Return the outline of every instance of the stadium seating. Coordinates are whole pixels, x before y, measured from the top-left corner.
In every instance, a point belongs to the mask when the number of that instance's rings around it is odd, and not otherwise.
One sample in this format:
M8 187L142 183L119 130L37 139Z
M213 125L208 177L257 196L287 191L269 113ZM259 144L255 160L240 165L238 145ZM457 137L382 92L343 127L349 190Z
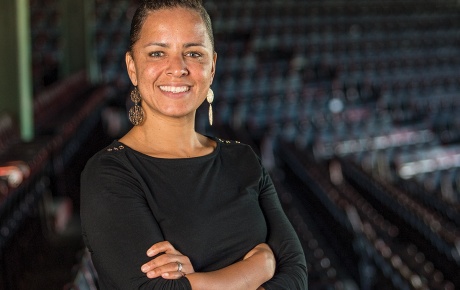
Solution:
M307 0L233 1L204 0L213 21L218 61L213 87L215 94L213 128L207 124L206 108L199 108L196 128L203 132L251 144L270 170L284 208L300 238L308 264L310 289L422 289L447 290L459 288L460 256L460 130L460 49L458 40L460 28L460 6L457 0L379 0ZM124 54L128 47L130 22L137 0L96 0L94 33L97 43L97 54L103 82L95 87L85 83L85 75L76 74L65 80L59 80L60 49L59 10L56 0L30 0L33 48L32 63L36 129L40 138L30 144L20 144L17 126L8 114L0 117L0 166L6 173L0 179L0 251L12 262L0 264L0 282L10 287L26 269L22 252L25 247L11 246L17 241L27 241L42 228L36 220L39 215L39 205L50 190L71 198L78 209L78 195L66 185L65 166L73 163L85 145L94 149L106 140L87 141L93 130L101 130L101 112L105 106L115 106L123 113L127 110L130 85L124 62ZM97 279L88 254L80 251L75 257L72 281L65 289L93 289ZM23 176L17 185L6 176Z

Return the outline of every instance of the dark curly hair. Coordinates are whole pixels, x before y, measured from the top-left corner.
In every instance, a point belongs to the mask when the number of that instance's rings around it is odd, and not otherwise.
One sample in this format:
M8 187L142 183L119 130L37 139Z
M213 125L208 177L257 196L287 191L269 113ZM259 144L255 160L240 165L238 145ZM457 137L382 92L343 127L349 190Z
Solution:
M137 9L134 15L131 23L130 38L129 51L132 52L134 44L138 41L140 37L139 35L146 18L150 12L156 11L161 9L165 9L178 7L190 9L198 12L202 19L204 23L212 45L214 50L214 40L211 20L209 15L203 5L202 0L144 0Z

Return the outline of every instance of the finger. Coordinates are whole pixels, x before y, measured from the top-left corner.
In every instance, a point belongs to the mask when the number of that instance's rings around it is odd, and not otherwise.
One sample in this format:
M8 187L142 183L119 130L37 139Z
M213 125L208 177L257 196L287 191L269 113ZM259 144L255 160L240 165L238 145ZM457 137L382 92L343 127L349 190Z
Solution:
M176 262L177 266L177 270L172 272L166 272L161 275L163 278L168 279L178 279L185 276L185 274L183 271L183 264L177 261Z
M170 242L166 241L163 241L155 244L147 250L147 256L152 257L159 254L160 253L169 253L177 255L181 253L175 249Z
M163 252L165 252L168 250L174 249L173 248L173 246L167 241L164 241L156 243L147 250L147 256L151 257Z
M173 265L177 268L177 263L185 257L185 256L169 254L163 254L159 256L158 256L152 260L146 263L141 266L141 271L145 273L146 273L155 269L169 264ZM172 268L168 268L170 269L165 271L170 271L175 270ZM189 261L187 257L185 263L189 263ZM184 263L182 263L182 268L184 265Z
M180 267L181 263L177 262L171 262L152 269L146 272L147 277L150 278L155 278L161 276L168 277L168 279L176 279L186 274L183 271L183 267L184 266ZM145 270L144 266L142 270Z
M185 276L186 275L182 272L167 272L165 273L161 274L162 278L167 279L179 279Z

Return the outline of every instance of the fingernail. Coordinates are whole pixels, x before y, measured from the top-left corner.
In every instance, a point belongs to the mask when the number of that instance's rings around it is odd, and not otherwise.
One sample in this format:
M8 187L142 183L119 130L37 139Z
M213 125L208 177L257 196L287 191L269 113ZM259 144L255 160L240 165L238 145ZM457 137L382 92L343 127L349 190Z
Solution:
M148 265L144 265L141 267L141 271L144 272L144 273L149 271L150 267Z
M147 253L148 256L150 257L154 255L154 251L153 250L149 250Z
M164 273L163 272L162 277L168 277L169 275L169 273Z

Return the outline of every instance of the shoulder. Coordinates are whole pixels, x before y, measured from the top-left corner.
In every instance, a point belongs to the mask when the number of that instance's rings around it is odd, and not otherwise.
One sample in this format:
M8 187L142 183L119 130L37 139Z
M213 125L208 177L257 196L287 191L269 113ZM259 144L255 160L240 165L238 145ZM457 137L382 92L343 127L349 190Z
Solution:
M121 143L114 141L108 146L104 148L92 156L87 162L81 174L80 179L81 194L82 198L89 196L112 196L117 195L119 196L125 193L119 193L124 189L130 188L129 192L136 188L140 188L139 179L127 155L126 149Z
M113 141L113 142L104 148L99 151L90 158L87 161L82 173L83 176L99 176L103 173L114 171L118 172L123 170L122 168L126 167L125 159L126 159L125 148L122 144L117 141Z
M239 141L231 140L227 140L219 138L215 138L216 142L220 143L220 150L222 155L231 158L236 162L245 164L247 165L252 164L256 166L260 166L261 162L259 157L250 145L243 143Z
M248 145L239 141L233 140L228 140L216 137L216 139L215 137L216 142L220 143L220 147L225 151L238 152L245 152L252 155L252 154L255 155L255 153L251 146Z

